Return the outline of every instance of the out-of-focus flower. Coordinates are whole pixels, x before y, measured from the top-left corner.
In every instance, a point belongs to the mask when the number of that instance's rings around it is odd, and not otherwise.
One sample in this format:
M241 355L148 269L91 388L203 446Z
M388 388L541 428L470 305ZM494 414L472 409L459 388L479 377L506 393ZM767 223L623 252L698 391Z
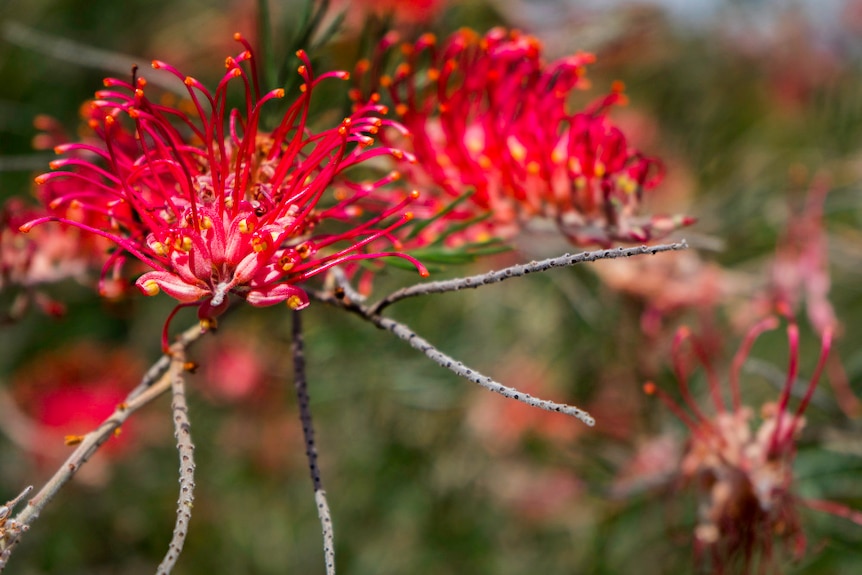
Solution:
M249 401L260 397L266 386L269 373L273 368L271 349L255 335L246 333L243 337L229 336L208 341L201 351L200 356L201 371L203 378L202 392L215 401L234 405L238 402Z
M64 439L71 444L76 438L93 430L123 402L126 396L136 384L143 370L137 359L122 351L107 350L92 344L83 343L43 354L17 373L11 391L17 405L36 427L28 435L28 450L54 464L54 456L67 456L63 447ZM120 433L106 444L102 451L113 457L126 453L135 445L135 424L131 421L123 425Z
M400 0L353 0L345 3L347 9L353 12L360 12L362 16L373 14L380 16L392 16L396 22L401 22L407 24L420 24L428 22L441 11L446 3L446 0L415 0L407 2Z
M386 108L372 103L358 107L335 127L314 133L307 125L311 97L319 83L329 78L346 79L348 74L336 71L313 78L307 56L300 50L302 90L273 131L265 131L261 119L265 103L285 96L281 89L261 94L250 47L240 35L235 35L245 50L225 61L226 72L214 93L162 61L153 61L153 68L165 70L185 82L191 102L188 107L164 105L147 97L145 79L133 76L132 82L108 78L92 103L91 125L100 141L63 144L55 149L66 157L51 163L56 171L37 177L37 183L55 188L49 207L53 214L30 222L21 228L27 230L42 222L56 220L102 236L119 247L105 265L106 270L129 253L153 269L139 277L135 285L148 296L164 291L185 305L195 305L205 327L227 308L232 293L259 307L285 302L294 310L308 306L308 295L296 285L336 265L361 259L394 256L404 257L426 273L417 260L397 252L376 252L365 249L413 217L402 209L416 197L414 193L363 218L360 204L398 176L394 173L375 181L352 181L344 172L382 154L405 158L399 149L372 145L377 131L393 122L379 118ZM227 110L228 88L237 83L246 96L244 110ZM334 198L323 196L336 183Z
M759 424L754 424L754 411L742 403L739 385L740 372L757 337L763 332L778 327L778 320L771 316L755 324L750 330L733 360L729 376L730 406L725 405L717 372L695 345L695 353L704 364L715 413L710 417L700 409L689 391L688 371L682 346L691 334L684 328L678 332L673 348L673 365L685 408L651 382L645 385L646 393L655 394L689 427L691 437L681 463L680 475L697 487L699 495L699 521L694 533L698 550L707 555L715 571L744 569L759 557L762 566L773 560L774 543L776 539L789 546L794 556L799 557L804 553L806 543L799 515L799 506L807 504L794 491L793 463L796 455L796 441L805 424L803 414L816 387L831 347L832 333L827 329L822 335L819 360L802 398L795 410L789 408L791 391L797 378L799 363L799 334L797 324L791 320L787 327L790 355L787 379L777 402L766 403L761 409ZM858 515L842 508L844 513L834 513L858 521ZM825 509L819 502L812 502L811 507Z
M385 37L372 60L358 63L353 99L359 105L368 100L377 101L378 89L393 101L396 113L411 135L413 149L418 160L409 173L418 183L435 185L452 199L471 191L470 201L474 214L491 214L481 231L508 239L533 218L551 218L572 243L608 245L616 241L642 242L692 222L684 217L640 217L638 213L644 193L661 180L662 164L630 147L624 134L608 117L609 109L626 101L620 84L611 93L576 113L569 110L571 93L588 85L583 72L594 56L580 53L548 63L543 60L541 43L532 36L495 27L482 37L467 29L454 33L439 47L434 36L426 33L416 43L400 45L403 58L390 76L382 71L382 61L399 39L393 33Z

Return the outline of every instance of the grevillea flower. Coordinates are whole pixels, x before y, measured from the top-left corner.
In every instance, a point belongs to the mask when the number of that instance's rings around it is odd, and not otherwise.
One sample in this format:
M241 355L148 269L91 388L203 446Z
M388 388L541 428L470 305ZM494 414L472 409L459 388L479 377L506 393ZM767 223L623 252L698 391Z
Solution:
M106 349L90 342L79 343L70 346L44 353L16 373L11 391L16 402L36 427L26 434L28 451L56 462L53 454L65 459L69 451L63 448L64 438L67 444L73 444L84 434L93 430L122 403L144 370L136 357L125 351ZM108 455L117 456L135 445L135 423L130 421L124 425L120 434L106 445Z
M831 502L801 499L794 491L793 465L797 451L796 442L805 424L803 415L816 387L831 347L832 333L828 329L822 334L820 357L802 398L795 410L790 409L790 397L799 368L799 332L796 323L790 319L787 329L790 357L786 381L777 402L769 402L762 407L759 424L754 425L752 409L742 404L739 383L741 369L757 337L764 331L776 328L780 322L771 315L752 327L733 360L729 376L730 406L725 405L718 376L695 340L693 347L696 355L704 365L715 412L711 417L699 408L689 391L688 376L683 345L691 336L685 327L679 331L673 343L673 365L685 408L651 382L645 385L645 392L656 395L689 427L691 438L680 467L681 476L698 487L699 497L699 519L695 532L696 548L716 572L745 572L755 560L765 567L773 560L773 544L776 539L789 545L793 555L798 558L804 553L806 544L798 509L800 505L830 512L862 524L862 514Z
M128 253L153 269L137 278L136 286L147 296L163 291L186 305L196 305L204 327L227 308L229 294L236 294L256 307L285 302L294 310L308 306L308 295L297 285L337 264L361 259L395 255L411 261L424 274L428 272L413 258L396 252L370 252L365 249L413 216L401 211L417 194L364 217L360 204L398 176L392 174L375 181L352 181L344 172L382 154L405 158L399 149L372 145L378 129L395 124L380 117L387 110L373 103L358 107L335 127L313 133L308 126L309 106L317 85L328 78L347 79L347 72L330 72L314 78L305 52L298 52L303 83L300 94L272 131L264 131L261 118L265 104L285 96L280 89L261 94L249 44L238 34L234 37L245 48L238 56L225 59L226 72L214 92L162 61L153 61L153 68L166 71L184 82L189 96L188 106L171 106L148 98L145 79L134 75L131 82L108 78L92 103L90 124L100 141L63 144L55 149L66 157L51 163L56 171L39 176L36 183L58 188L49 206L54 213L21 226L24 231L47 220L58 220L108 238L120 248L106 264L107 270ZM244 109L227 109L228 88L237 83L245 97ZM70 210L87 214L87 219L67 215ZM338 186L331 198L323 195L334 185Z
M578 112L569 111L570 97L576 90L586 87L585 68L595 57L583 52L548 63L543 60L541 43L532 36L496 28L481 37L467 29L455 33L439 48L435 37L427 33L414 44L401 45L403 59L391 75L382 73L382 61L398 38L390 33L381 43L373 60L358 63L353 99L358 103L377 100L378 90L391 99L401 122L408 128L417 160L410 174L420 182L431 181L453 198L471 189L473 206L479 213L490 212L494 235L508 238L535 217L551 218L572 243L607 245L615 241L640 242L664 234L693 220L681 217L640 217L637 213L645 191L654 187L662 177L662 164L630 147L624 134L607 116L611 107L626 102L620 84L610 94Z

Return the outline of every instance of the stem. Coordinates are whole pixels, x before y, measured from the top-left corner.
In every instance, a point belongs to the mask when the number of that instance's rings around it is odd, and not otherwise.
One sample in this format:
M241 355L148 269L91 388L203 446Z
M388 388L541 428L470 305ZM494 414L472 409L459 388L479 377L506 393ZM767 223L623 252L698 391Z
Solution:
M387 296L369 308L371 314L378 314L390 305L406 298L437 293L444 293L469 288L474 288L537 272L543 272L554 268L571 266L579 263L649 254L653 255L661 252L681 250L689 247L684 239L679 243L600 250L575 254L566 254L558 257L512 266L499 270L477 275L449 280L422 283L398 290Z
M167 575L171 572L182 551L188 530L194 498L194 447L191 437L183 374L186 368L185 350L182 344L175 344L172 348L171 364L167 377L170 383L172 392L172 407L175 435L180 462L179 475L180 491L178 501L177 516L172 538L167 553L157 569L157 575Z
M292 350L294 369L294 385L298 403L310 473L320 522L322 527L324 554L327 575L335 575L334 535L329 508L317 461L317 450L314 437L314 430L307 389L307 382L305 366L304 343L302 329L301 312L293 312L293 319L292 340L293 338Z

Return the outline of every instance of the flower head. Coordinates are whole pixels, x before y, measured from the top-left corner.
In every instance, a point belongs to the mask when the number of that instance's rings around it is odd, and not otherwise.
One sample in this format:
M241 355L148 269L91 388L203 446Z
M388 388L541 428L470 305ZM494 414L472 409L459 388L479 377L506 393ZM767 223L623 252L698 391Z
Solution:
M686 410L652 382L645 385L646 393L655 394L690 428L691 438L681 464L681 476L697 486L699 495L699 520L695 532L696 547L702 552L706 552L718 572L726 565L747 565L758 556L763 563L771 561L774 539L789 543L795 556L801 556L806 547L798 511L799 503L818 509L827 508L819 502L809 503L799 498L794 491L793 465L797 451L796 442L805 422L803 415L816 387L830 350L832 335L829 330L822 334L820 358L802 398L795 410L789 408L791 391L797 378L799 363L799 334L797 324L791 320L787 328L790 357L786 381L777 402L766 403L761 409L759 423L754 425L754 411L741 403L739 384L740 371L757 337L764 331L776 328L779 322L775 317L768 317L752 327L734 358L729 376L730 406L725 405L717 375L697 343L693 343L695 354L706 367L710 392L716 413L709 417L692 398L688 385L688 374L683 355L683 343L691 337L689 331L683 327L678 333L673 346L674 370ZM859 515L845 509L840 512L829 510L858 522Z
M382 154L404 158L401 150L373 145L376 132L393 122L380 118L386 108L369 102L331 128L315 133L308 126L309 106L317 85L328 78L347 79L347 73L333 72L314 77L307 56L300 50L302 90L273 130L265 131L261 117L265 104L284 97L283 89L261 94L249 45L239 34L235 36L245 50L225 61L226 72L214 92L162 61L153 61L153 68L175 75L185 84L190 101L187 106L162 103L149 98L145 79L134 76L131 82L108 78L92 103L90 125L98 137L97 143L69 143L55 149L66 157L51 163L56 171L37 177L37 183L57 188L49 206L54 214L27 223L24 230L47 220L59 220L108 238L120 248L106 266L129 253L153 269L139 277L135 285L148 296L163 291L186 305L196 305L202 322L210 322L227 308L229 294L236 294L257 307L284 302L294 310L308 306L308 296L297 284L333 266L351 260L394 255L409 259L425 274L420 264L407 255L387 252L370 252L366 248L412 217L402 210L416 195L365 216L359 205L390 179L368 182L351 180L344 172ZM228 88L237 84L246 98L244 108L227 110ZM85 214L86 218L69 216L69 209ZM334 186L334 197L323 197Z
M382 72L380 62L397 40L392 34L384 38L373 61L360 61L353 97L358 103L366 100L370 91L379 90L390 97L401 122L408 128L417 160L410 173L420 181L431 181L453 198L470 189L476 211L490 211L495 234L507 238L533 217L551 218L574 244L609 244L615 241L643 241L692 222L687 218L641 218L637 214L644 192L654 187L662 177L662 164L630 147L623 132L609 120L608 110L626 101L620 84L610 94L577 113L569 110L571 93L587 86L585 67L595 59L590 54L580 53L547 63L543 60L541 43L532 36L496 28L481 37L469 29L456 32L440 47L433 35L424 35L417 43L401 45L403 59L390 76ZM364 77L371 79L364 87L359 80Z

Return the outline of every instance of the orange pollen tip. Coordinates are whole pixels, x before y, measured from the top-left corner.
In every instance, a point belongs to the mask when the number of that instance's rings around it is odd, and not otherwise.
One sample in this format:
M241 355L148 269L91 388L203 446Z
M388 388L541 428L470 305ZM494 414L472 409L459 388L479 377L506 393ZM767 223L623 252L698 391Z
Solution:
M128 404L126 402L122 402L117 405L117 409L121 411L124 411L128 408Z
M42 174L34 178L34 180L37 185L41 185L46 181L48 180L48 174Z
M157 60L153 60L151 63L151 67L154 69L158 69L162 68L163 64L163 63Z
M305 56L305 51L301 49L295 53L297 57L302 58L306 57Z
M284 89L279 88L273 92L275 98L283 98L285 94Z
M85 436L79 435L66 435L64 438L64 444L68 446L72 446L80 444L83 440Z
M192 78L188 76L184 79L184 84L189 87L191 87L192 86L194 82Z
M410 198L413 200L415 200L419 198L420 196L420 192L417 190L412 190L410 193Z
M22 225L18 228L20 232L25 233L29 233L33 226L33 224L28 222Z
M183 364L183 369L188 372L193 373L197 370L199 366L196 362L190 361L188 361Z
M242 75L242 71L240 68L236 68L231 72L234 78L235 77L241 77Z
M423 269L419 271L420 278L421 277L426 278L424 277L429 277L430 274L429 273L426 269Z
M287 298L286 303L289 308L293 310L296 310L302 307L302 300L299 296L295 295L291 295L291 296Z
M403 217L405 221L410 221L415 218L413 212L406 212Z
M625 91L625 86L624 82L617 80L612 83L612 92L617 94L621 93Z
M306 85L305 83L300 86L300 90L302 93L306 93L308 89L307 83Z
M134 108L130 108L128 112L128 113L131 118L137 119L140 115L140 113L138 109ZM106 124L108 125L112 125L115 123L114 122L113 118L109 117L107 118L106 119Z
M111 116L107 116L106 118L105 116L105 123L107 126L111 126L115 123L115 119ZM136 111L133 107L129 112L131 116L131 111Z
M56 160L49 162L49 167L52 169L57 169L62 166L63 163L62 160Z
M297 68L297 72L301 75L305 75L307 71L307 69L305 65L301 65Z
M122 434L122 430L120 427L116 427L118 428L114 429L113 434L114 437L118 437Z
M217 329L217 321L213 318L205 318L198 321L202 331L206 332L207 331L211 331Z
M654 383L650 381L643 384L643 391L648 395L653 395L656 393L657 389L655 383Z
M240 32L235 32L233 35L233 39L236 41L241 41L243 38Z
M355 68L358 73L363 73L367 71L370 67L370 62L367 58L363 58L358 61Z

